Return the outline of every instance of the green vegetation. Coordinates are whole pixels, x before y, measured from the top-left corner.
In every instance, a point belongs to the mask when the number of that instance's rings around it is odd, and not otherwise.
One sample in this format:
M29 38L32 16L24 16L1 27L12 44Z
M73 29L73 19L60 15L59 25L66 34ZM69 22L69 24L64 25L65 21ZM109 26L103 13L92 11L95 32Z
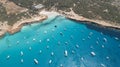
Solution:
M50 9L54 6L55 7L59 10L69 11L68 10L70 9L68 8L73 8L73 9L75 12L76 13L83 16L87 18L93 19L106 20L113 22L115 22L120 23L120 6L119 8L120 4L119 6L120 1L118 0L8 0L11 1L22 7L28 8L30 11L30 12L34 14L34 12L37 12L31 8L33 6L31 5L37 4L41 4L45 5L45 8L49 10ZM0 6L1 9L2 7L2 10L0 10L0 21L2 17L3 20L4 18L5 20L6 16L5 17L2 15L5 15L5 11L3 7ZM112 4L114 3L113 2L118 4L116 5L117 4ZM13 14L12 17L14 18ZM12 20L13 21L16 19ZM24 16L23 14L22 16Z
M120 23L120 13L119 9L120 9L119 7L116 7L115 3L113 6L112 3L114 2L118 3L118 1L119 1L120 4L120 1L119 0L11 0L12 1L16 3L17 4L19 4L20 3L22 7L30 8L31 5L40 3L46 6L46 8L50 9L53 5L54 6L58 9L61 10L70 10L68 9L72 7L74 11L78 14L83 16L87 18L94 19L106 20L114 22Z
M9 25L13 25L15 23L19 20L23 18L23 17L26 18L30 18L30 15L36 14L37 13L30 10L26 12L15 14L7 14L5 7L4 8L2 4L0 4L0 21L3 21L1 22L7 21Z
M0 20L3 21L3 19L7 18L6 17L6 11L4 7L3 7L1 3L0 4Z

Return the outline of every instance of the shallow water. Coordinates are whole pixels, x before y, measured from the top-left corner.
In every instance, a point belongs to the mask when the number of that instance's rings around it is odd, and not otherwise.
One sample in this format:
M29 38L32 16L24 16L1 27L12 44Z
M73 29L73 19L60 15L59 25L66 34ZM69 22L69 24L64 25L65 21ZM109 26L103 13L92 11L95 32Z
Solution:
M76 67L120 67L120 40L112 36L102 33L102 32L91 29L89 29L86 25L75 22L77 21L72 21L67 19L63 17L52 17L40 23L24 26L21 31L13 35L6 34L6 35L4 38L0 39L0 67L7 67L11 66L12 67L27 67L25 66L32 67ZM38 59L36 60L40 63L37 64L36 65L34 59ZM95 52L95 56L93 56L92 57L91 52ZM67 51L67 56L65 56L65 51Z

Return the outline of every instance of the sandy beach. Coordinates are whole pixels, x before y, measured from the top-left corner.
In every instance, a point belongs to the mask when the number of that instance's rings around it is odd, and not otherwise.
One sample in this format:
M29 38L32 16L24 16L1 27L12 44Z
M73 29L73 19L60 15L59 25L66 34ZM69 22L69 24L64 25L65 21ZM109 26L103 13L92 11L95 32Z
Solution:
M93 23L101 27L109 28L114 29L120 30L120 25L118 24L116 24L113 22L101 20L91 19L86 18L82 16L80 16L73 11L71 7L71 11L69 12L58 10L58 11L54 9L50 11L44 10L41 11L40 14L44 14L48 16L49 17L50 17L54 15L58 15L63 16L69 19L81 22L88 23L89 24L93 24Z

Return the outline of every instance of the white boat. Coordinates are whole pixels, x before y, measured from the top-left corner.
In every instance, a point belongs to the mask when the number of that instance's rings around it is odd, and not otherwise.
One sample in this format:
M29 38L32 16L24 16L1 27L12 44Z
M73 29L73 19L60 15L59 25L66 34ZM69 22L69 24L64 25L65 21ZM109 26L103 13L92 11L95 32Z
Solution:
M52 29L53 33L55 30L56 29Z
M23 51L20 52L21 56L25 55L24 54Z
M82 40L85 41L84 37Z
M25 62L23 61L25 60L21 59L21 63Z
M39 51L41 55L42 51L42 50Z
M60 67L63 67L63 64L60 64Z
M44 31L44 34L47 34L47 31Z
M81 57L81 60L84 61L84 59L85 58Z
M109 60L110 59L107 55L106 59Z
M30 50L33 48L29 47L29 51Z
M104 48L104 45L102 45L102 48Z
M91 52L91 55L94 56L96 55L95 52Z
M96 41L96 44L99 45L99 43L100 42Z
M60 35L63 36L63 34L64 33L60 32Z
M72 54L75 54L75 52L76 51L72 50Z
M107 42L107 39L105 38L103 38L104 42Z
M89 36L86 38L91 39L91 37Z
M92 46L89 47L92 49L94 49L94 47Z
M100 67L106 67L103 63L99 64L102 66Z
M93 35L93 32L90 32L89 34L90 36Z
M9 55L5 58L9 59L10 57L10 55Z
M65 42L66 45L68 45L68 42Z
M17 44L19 44L19 41L17 41Z
M37 59L34 59L34 63L37 64L39 63Z
M43 40L39 40L40 44L42 41Z
M49 64L53 63L52 62L52 60L49 60Z
M51 52L51 56L55 55L54 54L54 52Z
M68 53L66 49L64 52L65 57L69 56L68 55Z
M34 41L37 39L33 38L33 42Z
M117 37L115 37L115 40L119 40L119 38Z
M47 44L46 48L49 49L49 46Z
M76 45L76 48L79 48L79 45Z
M49 40L51 39L47 39L47 42L51 41Z

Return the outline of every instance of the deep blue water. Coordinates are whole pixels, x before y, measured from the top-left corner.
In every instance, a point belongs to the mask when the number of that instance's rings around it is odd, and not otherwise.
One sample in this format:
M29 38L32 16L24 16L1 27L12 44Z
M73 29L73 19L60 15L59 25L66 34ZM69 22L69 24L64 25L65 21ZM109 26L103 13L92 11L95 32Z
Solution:
M21 31L13 35L6 34L6 35L4 38L0 39L0 67L63 67L61 66L66 67L120 67L120 40L116 38L120 38L109 34L109 33L113 33L114 35L114 32L109 32L106 34L104 34L104 32L94 30L94 29L95 28L91 29L87 26L83 24L77 23L76 21L72 21L67 19L63 17L58 17L56 18L52 17L40 23L33 24L25 26L21 29ZM38 59L36 60L40 62L37 64L35 64L34 59ZM91 52L93 52L97 55L93 56L91 55ZM65 51L67 51L68 55L66 58L65 53L64 55ZM50 62L51 60L51 64Z

